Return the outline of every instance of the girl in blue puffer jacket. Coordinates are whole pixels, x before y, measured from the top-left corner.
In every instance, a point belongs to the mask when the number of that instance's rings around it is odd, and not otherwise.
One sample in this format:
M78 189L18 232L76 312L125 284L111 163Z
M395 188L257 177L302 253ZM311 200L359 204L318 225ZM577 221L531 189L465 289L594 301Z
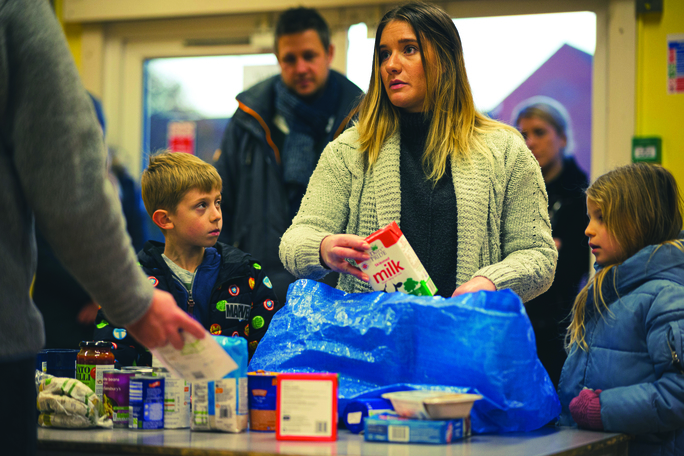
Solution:
M684 455L684 369L682 365L684 330L684 248L682 226L682 201L674 177L660 165L632 164L614 170L598 178L586 191L589 222L585 232L596 261L596 273L576 298L565 343L569 355L564 365L559 385L559 394L563 408L560 423L591 429L635 434L635 440L630 443L630 454L667 455Z

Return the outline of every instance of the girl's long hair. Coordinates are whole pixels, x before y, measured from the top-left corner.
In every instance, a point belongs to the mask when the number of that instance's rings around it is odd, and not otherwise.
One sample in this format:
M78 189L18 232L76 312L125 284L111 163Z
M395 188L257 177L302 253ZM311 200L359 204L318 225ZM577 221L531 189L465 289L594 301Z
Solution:
M412 2L393 9L384 15L376 32L372 72L369 90L359 105L357 126L362 154L366 154L366 163L371 166L377 161L381 148L386 139L399 129L401 110L390 102L383 84L380 66L379 51L380 42L384 28L392 21L404 21L412 27L418 41L426 79L427 91L423 112L433 112L423 157L423 165L430 180L437 182L444 174L449 158L469 158L471 149L490 157L490 153L481 134L487 131L503 128L519 134L516 129L488 118L476 110L466 72L460 36L451 18L437 6L420 2Z
M610 273L617 294L617 266L646 246L657 245L656 250L665 244L670 244L684 252L684 244L678 239L682 226L682 199L676 182L671 173L661 166L638 163L617 168L599 177L586 191L587 197L600 208L607 231L611 234L618 245L622 254L618 261L599 270L580 292L576 298L571 313L571 321L566 336L566 347L568 351L577 346L586 351L585 330L586 303L591 291L595 308L601 317L604 310L610 312L601 290Z

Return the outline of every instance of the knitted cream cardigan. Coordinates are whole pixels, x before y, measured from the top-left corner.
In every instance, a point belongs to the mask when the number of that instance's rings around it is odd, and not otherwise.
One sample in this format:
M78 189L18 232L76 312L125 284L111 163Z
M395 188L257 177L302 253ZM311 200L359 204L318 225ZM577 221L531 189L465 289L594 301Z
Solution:
M458 255L456 281L457 287L476 276L487 277L499 289L510 288L526 302L548 289L553 281L557 258L548 215L546 192L539 165L520 137L512 132L501 129L486 134L485 140L491 153L491 159L473 152L470 160L451 161L458 215ZM393 134L383 145L377 162L365 172L362 155L358 150L358 131L352 127L326 147L311 178L300 208L290 227L283 235L280 246L280 257L287 270L299 278L319 279L329 272L319 262L319 247L323 238L330 234L347 233L366 237L394 220L401 226L400 155L400 133ZM350 293L373 291L368 284L342 273L337 288Z

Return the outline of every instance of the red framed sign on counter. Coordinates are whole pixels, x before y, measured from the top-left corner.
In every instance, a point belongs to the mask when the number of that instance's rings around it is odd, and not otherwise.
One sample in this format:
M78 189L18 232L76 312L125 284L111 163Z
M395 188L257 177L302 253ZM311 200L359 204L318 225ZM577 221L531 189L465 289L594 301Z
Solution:
M335 441L337 437L338 374L322 373L283 373L277 375L276 432L276 439L281 440L324 441Z

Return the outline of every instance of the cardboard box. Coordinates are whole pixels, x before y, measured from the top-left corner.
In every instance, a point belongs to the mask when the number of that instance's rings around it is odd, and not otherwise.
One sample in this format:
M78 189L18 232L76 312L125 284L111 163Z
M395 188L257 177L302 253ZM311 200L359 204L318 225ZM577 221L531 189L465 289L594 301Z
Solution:
M470 417L461 418L452 420L421 420L405 418L389 412L365 418L364 423L364 437L366 441L371 441L397 443L411 443L448 444L471 435Z
M419 296L435 296L437 289L432 280L403 234L394 220L391 224L367 237L366 241L371 245L370 260L360 263L359 267L371 278L369 282L374 291L394 292L398 291Z
M323 373L281 373L276 376L277 387L276 410L276 440L334 441L337 439L337 430L338 378L337 374Z

